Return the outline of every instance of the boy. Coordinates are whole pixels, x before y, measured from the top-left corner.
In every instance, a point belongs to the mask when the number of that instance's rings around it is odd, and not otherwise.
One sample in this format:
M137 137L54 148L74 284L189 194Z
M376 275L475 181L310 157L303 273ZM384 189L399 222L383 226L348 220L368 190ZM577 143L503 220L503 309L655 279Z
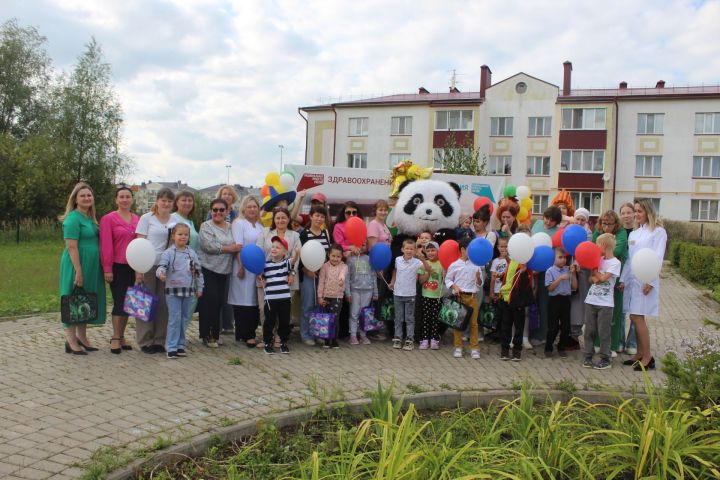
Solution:
M421 340L419 350L426 350L429 348L433 350L438 350L440 346L439 323L439 315L443 290L443 269L441 264L438 259L438 243L431 241L425 245L425 254L427 258L427 263L432 266L432 270L426 270L423 268L419 270L419 280L421 284L421 305L422 325Z
M448 289L451 289L460 302L473 310L469 325L469 346L471 350L471 359L480 359L477 321L478 309L476 293L483 283L482 267L473 264L468 258L467 249L472 239L465 237L459 242L460 250L460 258L451 264L447 271L445 283ZM458 330L453 330L454 342L454 358L461 358L463 354L463 348L462 332Z
M616 281L621 272L621 262L614 257L613 251L616 245L614 234L604 233L597 238L596 242L603 253L603 260L599 268L591 271L590 280L590 288L586 297L584 343L583 349L584 355L583 368L605 369L611 368L611 328L614 305L614 289ZM597 336L600 340L600 360L597 364L593 364L594 342Z
M558 344L558 355L562 358L567 358L566 348L572 344L570 337L570 313L571 309L570 298L572 290L577 290L577 281L576 266L566 267L566 255L562 248L555 248L555 264L545 272L545 284L547 288L549 297L548 310L548 329L545 347L545 357L552 357L553 346L559 331L560 337Z
M411 351L414 347L413 339L414 335L415 317L416 285L420 268L424 266L427 271L431 271L432 267L427 261L416 257L416 243L412 238L408 238L403 241L401 250L403 254L395 259L395 267L388 287L394 291L395 328L393 342L393 348ZM406 334L404 347L402 343L403 322L405 322Z
M264 308L265 320L263 324L264 350L266 354L270 355L274 354L273 343L274 339L273 330L277 323L278 333L281 343L280 349L283 354L290 354L287 344L290 331L290 319L291 297L290 286L293 282L295 274L290 265L290 260L285 258L288 250L288 245L287 241L275 235L271 240L272 244L270 258L266 261L264 272L260 277L261 284L265 291L265 304Z

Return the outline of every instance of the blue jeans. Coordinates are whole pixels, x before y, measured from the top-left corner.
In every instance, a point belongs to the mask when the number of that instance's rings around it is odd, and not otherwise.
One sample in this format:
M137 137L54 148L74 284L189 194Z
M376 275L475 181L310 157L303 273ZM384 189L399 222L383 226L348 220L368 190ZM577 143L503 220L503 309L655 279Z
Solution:
M394 298L395 322L394 329L394 338L403 339L403 322L405 323L406 331L406 340L414 340L415 312L415 306L416 296L401 296L395 295Z
M191 319L192 311L190 308L195 302L195 297L183 297L171 295L166 295L166 300L169 312L165 348L169 352L175 352L179 349L186 349L186 344L185 333Z
M317 302L316 297L316 289L315 285L316 279L311 278L305 274L300 285L301 307L300 332L303 341L309 340L313 340L313 338L310 334L309 323L309 316L311 311L315 306Z

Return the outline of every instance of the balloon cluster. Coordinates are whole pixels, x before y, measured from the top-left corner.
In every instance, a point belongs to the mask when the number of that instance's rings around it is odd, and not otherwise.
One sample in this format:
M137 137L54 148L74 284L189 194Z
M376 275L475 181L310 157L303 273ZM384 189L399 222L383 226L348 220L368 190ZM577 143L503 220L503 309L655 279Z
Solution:
M507 185L503 192L503 197L517 201L519 204L519 211L517 215L517 220L521 223L530 221L532 211L533 203L531 196L531 191L529 187L525 186L521 186Z
M272 217L271 208L265 208L268 203L274 198L285 193L292 191L295 184L295 177L293 173L287 170L281 173L275 172L268 173L265 177L265 185L260 189L262 198L261 207L266 212L261 215L261 223L267 227L271 225Z
M427 179L431 176L433 171L432 167L424 168L413 164L412 160L406 160L399 163L392 169L391 176L391 180L392 184L391 191L389 198L397 198L400 186L407 180L416 180Z

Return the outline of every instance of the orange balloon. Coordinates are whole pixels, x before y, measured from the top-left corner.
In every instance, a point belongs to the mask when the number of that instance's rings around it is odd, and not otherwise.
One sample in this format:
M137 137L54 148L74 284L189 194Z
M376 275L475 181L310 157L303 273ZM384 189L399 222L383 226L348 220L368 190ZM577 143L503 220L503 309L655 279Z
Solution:
M269 186L270 185L264 185L261 189L261 195L263 198L268 196L270 195Z
M528 211L525 207L521 207L517 216L517 219L521 222L525 221L528 217Z

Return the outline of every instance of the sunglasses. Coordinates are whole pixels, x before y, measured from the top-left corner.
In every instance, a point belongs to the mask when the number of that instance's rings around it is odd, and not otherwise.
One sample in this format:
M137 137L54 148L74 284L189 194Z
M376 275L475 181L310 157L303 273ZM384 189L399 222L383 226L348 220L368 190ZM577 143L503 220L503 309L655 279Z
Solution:
M356 210L347 210L344 212L346 216L356 216L358 213L358 211Z
M226 209L224 208L213 208L212 211L214 213L225 213Z

